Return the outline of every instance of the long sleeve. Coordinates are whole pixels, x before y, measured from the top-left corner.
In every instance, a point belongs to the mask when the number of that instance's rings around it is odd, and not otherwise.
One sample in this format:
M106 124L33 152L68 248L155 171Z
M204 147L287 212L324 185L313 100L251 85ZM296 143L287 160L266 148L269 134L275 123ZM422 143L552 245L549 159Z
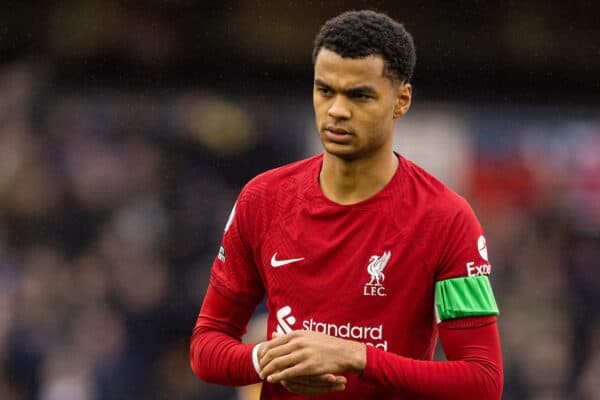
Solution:
M219 253L212 266L210 283L191 338L190 349L190 359L192 370L200 379L213 383L238 386L258 382L259 378L252 364L252 345L242 344L241 339L246 330L247 325L257 305L264 296L264 288L254 258L251 244L257 241L260 236L257 219L261 214L257 205L251 201L256 197L254 189L242 190L242 192L233 208L225 227Z
M503 386L503 370L500 344L497 326L496 317L478 317L447 321L440 324L440 337L448 361L432 361L414 360L368 346L366 368L362 375L361 379L384 386L398 393L416 398L439 399L461 399L500 400Z
M219 384L237 386L252 384L261 381L253 368L251 355L254 345L241 343L241 338L245 331L248 322L254 310L253 306L237 304L224 296L210 284L208 289L191 338L190 349L190 361L192 369L197 376L206 381Z

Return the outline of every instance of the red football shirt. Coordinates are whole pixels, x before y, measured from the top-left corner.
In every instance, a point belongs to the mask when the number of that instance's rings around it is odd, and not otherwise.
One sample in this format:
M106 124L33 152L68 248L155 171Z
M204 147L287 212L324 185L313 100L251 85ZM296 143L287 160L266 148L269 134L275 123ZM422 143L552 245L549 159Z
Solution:
M397 171L390 182L376 195L353 205L339 205L326 198L321 191L318 180L322 159L320 155L267 172L255 178L242 191L227 224L221 248L212 268L211 286L224 298L243 309L242 319L247 318L266 292L269 312L267 338L277 331L282 333L300 329L316 331L365 343L377 351L370 350L366 369L361 379L349 373L346 392L330 394L327 398L357 398L400 399L383 386L371 383L378 373L375 366L368 364L380 350L419 360L432 360L438 332L435 304L435 282L452 278L489 274L491 268L488 262L484 233L467 202L419 167L401 156ZM281 386L264 382L261 398L295 398ZM235 321L244 327L247 321Z

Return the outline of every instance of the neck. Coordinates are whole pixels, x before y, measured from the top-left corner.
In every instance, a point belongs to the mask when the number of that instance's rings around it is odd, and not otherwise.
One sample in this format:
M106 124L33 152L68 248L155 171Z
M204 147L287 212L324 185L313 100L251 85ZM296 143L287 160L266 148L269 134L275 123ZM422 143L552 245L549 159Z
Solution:
M374 195L383 189L393 177L399 164L398 157L391 151L371 157L366 157L354 160L345 160L332 154L325 152L322 169L319 176L321 188L325 196L336 203L346 205L358 203Z

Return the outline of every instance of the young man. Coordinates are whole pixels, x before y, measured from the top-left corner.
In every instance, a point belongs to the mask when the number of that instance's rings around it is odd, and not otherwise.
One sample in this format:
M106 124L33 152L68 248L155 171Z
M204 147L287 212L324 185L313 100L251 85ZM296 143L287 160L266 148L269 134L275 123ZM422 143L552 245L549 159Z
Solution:
M222 245L213 266L210 284L191 340L191 365L197 376L208 381L230 385L244 385L264 380L261 399L286 399L321 394L331 399L501 399L503 371L496 319L498 312L488 278L490 271L484 234L467 202L410 161L393 152L394 122L410 109L412 89L410 82L415 62L414 41L404 27L387 16L370 11L352 11L326 21L315 40L313 98L316 124L325 153L263 174L251 181L242 191L226 225ZM241 344L240 339L255 308L266 292L269 311L267 341L256 345ZM438 332L448 361L431 361Z

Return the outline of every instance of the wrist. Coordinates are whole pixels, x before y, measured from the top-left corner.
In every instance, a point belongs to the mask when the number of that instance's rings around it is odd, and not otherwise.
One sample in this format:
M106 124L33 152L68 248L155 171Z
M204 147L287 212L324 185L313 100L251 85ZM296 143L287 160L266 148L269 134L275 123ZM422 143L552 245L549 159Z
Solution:
M350 344L348 360L349 364L347 370L354 373L358 375L362 374L366 367L366 345L363 343L353 341L349 341Z

